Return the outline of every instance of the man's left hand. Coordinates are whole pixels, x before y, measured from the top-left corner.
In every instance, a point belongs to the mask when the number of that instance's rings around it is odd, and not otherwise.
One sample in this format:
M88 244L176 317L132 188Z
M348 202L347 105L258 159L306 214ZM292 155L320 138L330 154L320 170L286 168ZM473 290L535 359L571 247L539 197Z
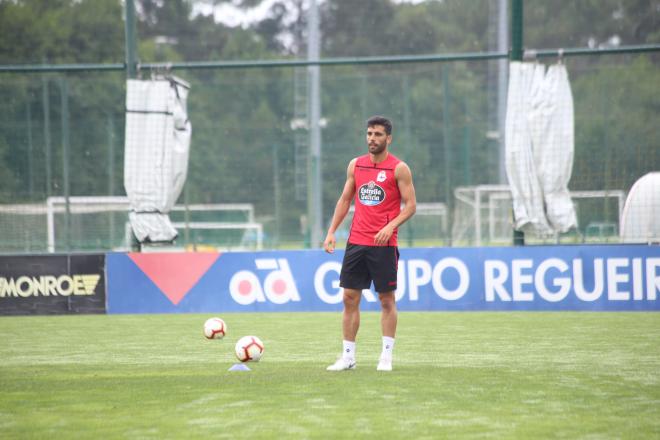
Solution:
M393 234L394 228L389 225L386 225L375 235L374 240L375 245L381 246L386 245Z

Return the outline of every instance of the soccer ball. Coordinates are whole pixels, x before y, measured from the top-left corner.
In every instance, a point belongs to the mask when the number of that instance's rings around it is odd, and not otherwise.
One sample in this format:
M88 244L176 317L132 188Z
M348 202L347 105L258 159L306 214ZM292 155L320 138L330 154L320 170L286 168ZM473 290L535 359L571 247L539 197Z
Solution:
M213 317L205 321L204 326L204 336L208 339L221 339L225 336L227 329L225 322L221 319L217 317Z
M246 362L250 361L257 362L259 361L264 351L264 344L257 336L245 336L238 340L235 347L235 352L238 359L242 362Z

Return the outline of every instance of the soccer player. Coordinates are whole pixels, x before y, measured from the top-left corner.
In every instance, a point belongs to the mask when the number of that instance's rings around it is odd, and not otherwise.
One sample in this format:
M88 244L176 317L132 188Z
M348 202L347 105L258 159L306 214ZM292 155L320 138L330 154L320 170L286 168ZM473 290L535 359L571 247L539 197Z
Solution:
M397 321L397 312L395 300L398 261L397 234L398 227L411 217L416 211L416 200L411 171L408 165L389 152L388 148L392 141L392 122L382 116L373 116L367 122L366 139L369 153L349 161L347 177L342 193L337 202L330 227L324 242L325 251L333 254L336 244L335 232L347 215L353 198L355 199L355 210L340 274L340 286L344 288L342 325L343 335L343 355L332 365L328 366L327 371L338 371L354 369L356 365L355 356L357 334L360 322L360 304L362 289L368 289L373 281L381 306L382 350L377 371L392 371L392 357Z

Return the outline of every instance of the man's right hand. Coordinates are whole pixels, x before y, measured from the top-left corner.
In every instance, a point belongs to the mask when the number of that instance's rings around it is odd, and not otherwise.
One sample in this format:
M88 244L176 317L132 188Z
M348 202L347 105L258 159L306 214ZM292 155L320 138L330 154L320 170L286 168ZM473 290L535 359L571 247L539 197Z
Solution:
M334 233L328 233L323 243L324 249L327 253L334 253L335 247L336 245L336 241Z

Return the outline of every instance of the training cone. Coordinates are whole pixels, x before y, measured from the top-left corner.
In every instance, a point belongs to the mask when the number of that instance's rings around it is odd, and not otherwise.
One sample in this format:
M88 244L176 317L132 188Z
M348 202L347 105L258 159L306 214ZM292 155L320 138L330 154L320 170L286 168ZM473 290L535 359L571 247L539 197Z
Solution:
M231 367L230 367L228 371L251 371L251 369L246 365L242 363L238 364L235 364Z

